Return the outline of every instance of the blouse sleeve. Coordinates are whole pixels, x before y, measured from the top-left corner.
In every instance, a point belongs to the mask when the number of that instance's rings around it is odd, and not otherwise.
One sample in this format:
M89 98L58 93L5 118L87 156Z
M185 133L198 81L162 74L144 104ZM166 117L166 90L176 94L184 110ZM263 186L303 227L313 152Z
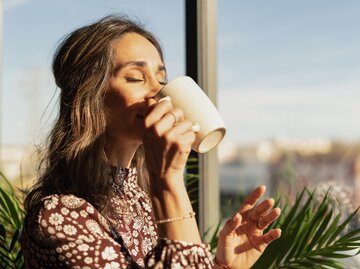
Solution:
M158 243L154 249L150 251L145 260L146 268L207 268L213 268L213 263L209 245L204 243L200 244L196 244L183 241L175 240L171 240L164 238L158 240Z
M71 195L65 195L63 196L54 196L44 200L44 207L41 208L38 219L40 228L41 237L48 241L46 243L50 249L54 249L56 254L56 259L64 263L70 268L82 268L86 269L93 268L115 269L124 268L128 268L130 260L126 255L123 246L119 245L110 235L110 230L104 217L99 214L89 203L84 200Z
M56 255L55 259L50 257L50 260L57 260L65 264L70 268L82 268L86 269L93 268L115 269L126 268L139 268L132 259L125 248L113 239L107 222L103 216L90 204L84 200L72 195L65 195L63 196L52 196L44 200L44 205L40 210L38 217L38 224L40 228L40 234L46 244ZM164 239L159 239L157 244L148 254L145 259L145 268L212 268L212 259L208 244L196 244L179 241Z

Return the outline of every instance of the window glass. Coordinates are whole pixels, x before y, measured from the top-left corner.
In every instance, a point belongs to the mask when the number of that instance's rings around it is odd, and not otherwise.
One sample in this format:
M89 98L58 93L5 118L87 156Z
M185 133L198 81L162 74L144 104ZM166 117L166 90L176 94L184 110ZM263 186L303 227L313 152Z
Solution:
M41 142L48 131L57 112L56 103L59 91L55 86L51 72L51 66L52 56L60 39L76 28L107 15L114 14L127 15L131 18L139 21L159 38L163 46L169 79L185 74L185 27L184 1L169 1L161 0L156 2L143 0L110 1L66 0L25 0L19 1L5 0L3 6L3 53L1 120L2 131L1 152L3 166L2 170L9 178L14 180L19 179L20 175L28 177L33 167L29 157L33 155L35 143Z
M360 3L356 1L285 1L218 1L218 18L219 80L218 105L228 127L227 137L219 147L221 204L223 214L230 214L229 205L239 205L233 202L239 200L257 185L264 184L268 187L269 195L279 192L292 195L305 186L312 188L317 185L320 192L332 186L335 193L347 206L356 207L360 202L360 126L359 122L360 108L359 102L360 98Z

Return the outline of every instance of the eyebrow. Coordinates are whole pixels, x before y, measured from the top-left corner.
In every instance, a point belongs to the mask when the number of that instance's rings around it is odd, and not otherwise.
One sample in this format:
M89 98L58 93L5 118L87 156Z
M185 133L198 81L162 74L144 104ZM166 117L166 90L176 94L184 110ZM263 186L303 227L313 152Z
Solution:
M113 71L113 75L115 75L122 69L128 66L129 66L145 67L147 64L147 62L145 61L130 61L116 66L115 67ZM159 65L158 71L162 71L166 72L166 69L164 65Z

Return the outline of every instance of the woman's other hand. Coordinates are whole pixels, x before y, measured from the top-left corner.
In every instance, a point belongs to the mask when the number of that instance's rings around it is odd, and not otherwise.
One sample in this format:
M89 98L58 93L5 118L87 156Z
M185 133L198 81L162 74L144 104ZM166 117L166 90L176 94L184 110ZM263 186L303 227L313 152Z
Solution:
M274 203L274 199L266 199L256 206L255 205L263 195L265 192L265 186L259 186L249 195L242 206L238 210L231 219L227 220L223 228L220 232L217 248L216 257L219 262L231 268L249 268L254 265L265 249L271 242L281 236L281 229L273 229L264 234L264 230L275 220L277 219L281 212L280 208L273 208Z

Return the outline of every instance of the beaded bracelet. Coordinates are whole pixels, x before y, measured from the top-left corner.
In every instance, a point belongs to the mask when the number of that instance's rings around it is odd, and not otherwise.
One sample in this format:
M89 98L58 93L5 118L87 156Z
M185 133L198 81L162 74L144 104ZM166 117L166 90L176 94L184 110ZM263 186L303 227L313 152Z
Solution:
M222 263L218 260L216 256L215 255L214 262L215 264L221 268L226 269L232 269L230 267Z
M156 221L156 224L160 224L172 222L185 219L194 217L195 216L195 212L190 212L189 214L184 216L172 218L167 219L159 220Z

